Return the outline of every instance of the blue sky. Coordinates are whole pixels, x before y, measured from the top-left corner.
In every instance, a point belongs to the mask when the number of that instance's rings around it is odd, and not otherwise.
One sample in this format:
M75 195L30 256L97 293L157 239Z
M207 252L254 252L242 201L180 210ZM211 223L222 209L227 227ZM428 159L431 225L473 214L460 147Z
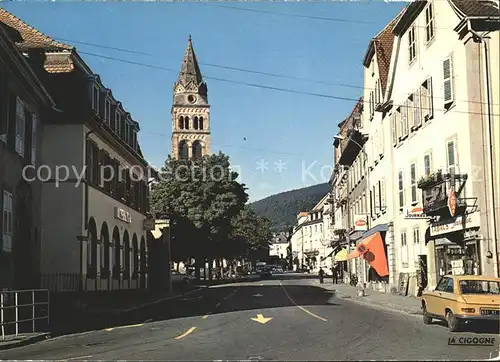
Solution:
M355 102L305 94L311 93L356 99L361 95L363 82L362 59L369 41L403 8L404 2L364 2L223 3L115 2L80 3L58 2L47 3L20 2L3 3L4 8L47 35L74 45L93 70L100 75L105 86L112 89L115 96L141 125L140 141L143 152L151 164L161 167L170 151L172 88L178 74L187 43L188 33L192 35L194 48L204 76L244 83L291 90L295 93L260 88L206 78L211 106L212 152L222 151L230 156L232 164L241 170L241 179L247 186L252 201L283 191L328 181L332 166L333 154L332 137L337 131L337 124L348 115ZM305 80L288 79L209 66L217 65L300 78ZM110 57L171 69L167 71L103 58ZM78 42L123 49L147 54L139 54L82 44ZM257 165L262 159L268 168L259 170ZM280 162L285 166L279 171L275 165ZM307 17L287 16L282 14L294 14ZM340 19L345 21L326 20L318 18ZM258 11L234 9L254 9Z

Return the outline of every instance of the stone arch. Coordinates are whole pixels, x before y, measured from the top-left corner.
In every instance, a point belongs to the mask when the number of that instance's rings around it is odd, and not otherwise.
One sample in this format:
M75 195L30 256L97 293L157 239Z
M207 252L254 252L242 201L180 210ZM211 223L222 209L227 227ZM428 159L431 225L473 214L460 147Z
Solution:
M187 141L185 140L180 140L178 146L178 158L181 159L188 159L189 157L189 146Z
M190 117L186 116L184 118L184 129L188 130L190 128L189 123L189 118Z
M200 116L198 122L198 126L200 130L203 130L204 128L204 117L202 116Z
M203 147L202 143L198 140L195 140L192 144L192 155L193 159L198 159L202 157L203 155Z
M132 239L132 276L135 280L137 278L139 271L139 248L137 236L134 232Z
M199 120L197 116L196 115L193 119L193 129L197 130L199 127Z
M180 130L184 129L184 117L182 116L180 116L178 120L178 125L179 129L182 129Z
M120 261L121 251L121 247L120 236L119 231L117 225L113 230L112 238L113 252L113 278L118 279L120 275L121 259Z
M110 271L109 259L110 261L110 244L109 231L107 223L103 222L101 229L101 260L100 264L101 270L101 277L106 279L109 275Z
M87 276L95 279L97 272L97 262L98 238L96 220L91 216L88 222L88 233L87 256Z
M123 251L124 249L123 258L123 275L124 279L128 279L130 276L130 243L129 234L127 230L125 230L123 237Z

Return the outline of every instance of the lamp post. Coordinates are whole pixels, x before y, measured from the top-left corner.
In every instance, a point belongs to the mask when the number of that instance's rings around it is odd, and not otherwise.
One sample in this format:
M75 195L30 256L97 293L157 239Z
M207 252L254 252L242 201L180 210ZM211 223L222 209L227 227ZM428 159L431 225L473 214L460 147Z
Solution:
M368 155L364 149L364 147L356 141L352 139L350 139L359 149L364 155L365 157L365 163L367 164L366 171L366 181L369 192L371 190L370 181L370 168L368 165ZM363 288L364 290L364 283L365 283L364 279L364 274L365 270L363 270L363 271L360 275L360 281ZM341 135L336 135L335 134L334 139L341 141L346 139L346 137ZM348 208L350 209L351 204L350 203L350 197L348 196L347 198L349 207ZM363 269L365 269L365 265L361 262ZM369 227L369 225L367 225L367 230ZM371 201L370 203L370 208L371 206ZM350 215L350 211L349 210L349 215ZM348 192L350 191L349 189ZM349 242L350 244L350 239Z

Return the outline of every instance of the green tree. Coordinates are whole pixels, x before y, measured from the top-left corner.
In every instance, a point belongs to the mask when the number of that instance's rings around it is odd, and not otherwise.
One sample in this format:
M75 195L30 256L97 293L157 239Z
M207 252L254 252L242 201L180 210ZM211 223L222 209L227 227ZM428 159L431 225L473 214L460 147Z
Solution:
M212 258L220 255L212 255L221 248L213 247L222 240L227 240L231 227L230 220L239 213L244 206L248 199L245 186L236 181L238 174L230 169L229 157L220 152L218 154L208 155L196 160L176 160L169 156L158 177L158 181L153 188L151 198L152 209L158 217L166 217L173 221L174 226L172 231L178 257L193 256L197 261L196 275L199 279L199 268L203 266L206 257Z
M232 246L231 250L236 254L249 260L254 261L260 257L268 255L269 243L272 237L271 227L271 223L267 218L257 215L251 208L247 206L232 220L231 225L232 226L230 234L229 242Z

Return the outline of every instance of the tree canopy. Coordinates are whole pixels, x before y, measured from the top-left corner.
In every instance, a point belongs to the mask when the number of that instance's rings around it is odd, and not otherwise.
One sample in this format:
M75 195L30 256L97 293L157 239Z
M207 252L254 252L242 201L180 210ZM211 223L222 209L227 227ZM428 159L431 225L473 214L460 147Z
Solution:
M153 187L151 198L151 207L157 218L170 218L172 227L171 231L172 241L172 259L176 261L184 260L192 256L215 257L238 256L245 251L244 242L255 243L257 239L252 240L246 236L245 240L242 235L252 235L247 232L239 231L235 235L233 229L242 230L248 226L243 227L239 223L258 222L260 226L268 228L268 225L258 218L245 207L248 197L245 186L237 181L238 174L231 170L229 157L220 153L193 160L176 160L169 156L159 174L157 183ZM264 233L253 228L253 234ZM258 237L267 236L267 232ZM237 244L232 242L238 238Z

